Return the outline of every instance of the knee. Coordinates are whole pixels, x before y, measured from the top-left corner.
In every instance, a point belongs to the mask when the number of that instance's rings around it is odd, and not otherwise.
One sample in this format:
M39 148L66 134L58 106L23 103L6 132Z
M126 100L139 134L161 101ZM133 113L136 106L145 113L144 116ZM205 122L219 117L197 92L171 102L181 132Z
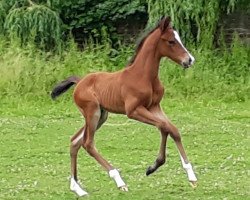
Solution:
M89 155L93 157L93 148L94 148L92 143L87 142L83 144L83 148L87 151Z
M83 134L75 136L73 136L70 140L70 147L71 149L80 148L80 147L83 142Z
M138 109L140 108L132 108L134 109L130 108L126 108L126 116L131 119L135 119L135 116L139 115L138 114Z
M181 141L181 137L178 129L173 125L167 122L163 122L161 123L159 129L160 127L161 132L168 134L170 134L170 135L176 142Z
M162 133L168 134L172 132L171 127L171 125L166 121L162 121L159 125L159 127L158 127Z
M78 143L77 144L72 142L71 141L70 148L70 156L73 157L77 156L78 151L81 145Z
M70 145L70 149L74 149L79 148L80 144L79 140L77 143L74 139L73 141L71 141Z
M83 142L82 146L87 152L88 147L89 149L89 144L88 144L85 142Z

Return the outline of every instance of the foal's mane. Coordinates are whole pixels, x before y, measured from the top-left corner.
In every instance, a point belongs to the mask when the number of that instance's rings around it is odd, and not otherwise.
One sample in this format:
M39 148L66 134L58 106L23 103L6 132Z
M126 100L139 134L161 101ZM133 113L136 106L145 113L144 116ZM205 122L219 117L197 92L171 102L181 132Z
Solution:
M153 28L148 31L144 32L138 41L136 47L134 54L129 61L127 65L127 67L131 65L135 60L144 43L148 36L158 28L159 28L159 23L157 23L157 25Z

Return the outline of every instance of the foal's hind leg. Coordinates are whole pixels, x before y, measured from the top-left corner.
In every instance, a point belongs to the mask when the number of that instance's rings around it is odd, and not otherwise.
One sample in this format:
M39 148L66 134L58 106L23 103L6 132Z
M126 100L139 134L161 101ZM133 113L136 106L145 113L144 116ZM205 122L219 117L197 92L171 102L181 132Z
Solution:
M71 161L71 174L70 185L70 189L75 192L78 196L82 196L87 194L87 192L86 192L82 189L81 188L77 182L77 155L79 150L82 145L83 147L83 141L85 129L85 127L84 125L71 139L70 151ZM106 121L108 116L108 112L104 110L101 111L101 116L98 123L97 128L98 130L102 125L105 121Z
M72 179L73 177L76 181L78 180L77 177L77 155L80 148L83 142L84 131L85 127L82 127L73 137L72 135L70 148L71 164L71 171Z
M78 196L82 196L87 195L87 192L83 190L80 186L77 181L77 158L78 152L83 143L83 138L85 130L85 126L84 125L71 139L70 151L71 163L71 171L70 186L70 190L76 193Z
M112 165L107 162L98 152L95 147L94 140L94 135L97 128L99 128L100 124L98 124L98 121L103 122L101 121L103 120L100 121L100 116L102 112L97 102L89 102L83 109L83 113L85 118L86 124L86 131L85 133L83 146L90 156L94 157L99 164L108 172L110 177L113 178L117 185L117 187L124 191L128 191L128 189L126 185L122 179L117 169L114 169Z

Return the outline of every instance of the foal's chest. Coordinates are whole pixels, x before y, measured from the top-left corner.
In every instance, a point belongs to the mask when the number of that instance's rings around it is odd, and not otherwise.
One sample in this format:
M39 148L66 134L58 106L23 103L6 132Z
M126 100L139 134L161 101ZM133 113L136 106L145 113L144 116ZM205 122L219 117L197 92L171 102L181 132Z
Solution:
M162 99L162 98L164 94L164 89L163 85L159 82L155 82L157 83L151 85L147 87L145 86L137 90L137 95L136 95L139 100L141 104L148 108L149 108L153 105L159 104Z
M159 104L163 97L164 93L164 88L161 82L157 79L152 86L152 104Z

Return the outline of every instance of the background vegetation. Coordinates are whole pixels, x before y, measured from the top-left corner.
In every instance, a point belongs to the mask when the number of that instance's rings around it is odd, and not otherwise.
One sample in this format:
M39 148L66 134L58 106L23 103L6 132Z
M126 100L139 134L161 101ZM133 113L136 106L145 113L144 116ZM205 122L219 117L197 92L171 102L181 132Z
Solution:
M115 71L124 68L133 51L131 47L127 47L121 46L117 49L113 49L109 43L102 45L90 45L83 51L79 51L73 41L69 43L67 49L63 51L61 55L54 55L50 52L39 51L31 44L21 48L19 42L10 44L3 40L0 46L1 50L0 55L1 66L0 71L2 77L0 82L1 98L9 98L13 97L17 98L40 99L49 99L49 94L53 85L57 82L73 74L80 75L80 76L90 72L99 71ZM192 52L196 58L196 64L188 70L184 70L179 66L165 59L161 62L161 79L166 86L166 95L172 98L182 98L211 100L215 99L219 101L246 101L249 97L249 49L241 45L239 42L235 41L230 49L221 50L209 50L193 49Z
M57 0L0 0L0 153L0 199L72 199L73 195L69 191L67 181L69 169L68 139L83 123L73 103L70 91L55 102L50 101L50 91L54 84L74 74L79 76L96 71L115 71L124 68L134 51L134 44L126 43L117 34L119 26L130 19L137 21L148 19L145 27L150 28L163 13L171 16L175 27L180 33L187 47L196 59L195 65L187 70L166 59L161 61L160 77L166 88L166 93L162 106L168 115L182 132L185 146L199 178L199 186L196 191L190 189L181 168L173 142L169 141L169 149L168 164L151 177L144 177L144 170L153 161L158 150L158 136L156 130L142 124L138 124L121 116L111 115L109 120L97 136L97 148L121 170L131 190L127 195L117 191L114 184L93 160L85 154L79 158L80 176L91 195L91 199L243 199L249 198L248 176L249 156L249 148L250 100L250 48L241 43L236 33L232 44L225 45L222 31L218 31L218 21L221 15L240 9L247 13L250 9L249 1L245 0L188 0L184 1L142 0L73 0L69 1ZM215 36L219 32L219 48L214 47ZM123 151L128 148L132 151Z
M124 44L116 35L116 24L122 19L133 17L148 16L148 27L150 27L164 14L170 15L176 28L180 33L186 44L195 56L197 61L193 69L185 71L173 64L163 61L161 75L165 84L168 85L168 95L175 96L193 98L205 96L227 100L245 101L249 96L249 48L240 43L237 36L229 48L223 43L223 34L219 35L220 48L216 50L213 44L218 21L221 14L230 12L243 6L247 9L250 5L245 1L230 0L226 1L219 0L205 1L167 1L169 2L149 0L145 1L113 0L100 1L80 0L76 1L44 0L0 0L0 59L1 63L0 72L3 76L0 85L2 93L1 98L17 95L25 96L38 96L44 99L49 92L53 84L71 74L83 75L88 72L101 70L108 71L119 70L125 66L133 51L133 44ZM74 41L78 33L81 33L81 43L84 43L84 51L78 49Z
M132 1L128 0L97 0L99 1L83 0L66 1L58 0L0 0L0 29L3 34L8 37L18 36L24 43L33 39L36 43L45 44L51 48L55 45L60 47L60 40L65 40L70 32L76 37L81 37L82 40L91 37L99 39L108 35L101 35L104 28L109 35L109 38L114 40L117 36L116 33L119 25L126 25L125 19L132 18L134 22L148 17L148 27L154 25L163 15L167 15L171 16L175 27L181 34L183 39L187 39L191 42L196 42L201 43L206 47L212 47L215 32L218 24L218 20L222 14L229 13L237 9L242 9L249 13L250 3L245 0L217 0L205 1L207 0L193 1L169 0L167 3L163 0L136 0Z

